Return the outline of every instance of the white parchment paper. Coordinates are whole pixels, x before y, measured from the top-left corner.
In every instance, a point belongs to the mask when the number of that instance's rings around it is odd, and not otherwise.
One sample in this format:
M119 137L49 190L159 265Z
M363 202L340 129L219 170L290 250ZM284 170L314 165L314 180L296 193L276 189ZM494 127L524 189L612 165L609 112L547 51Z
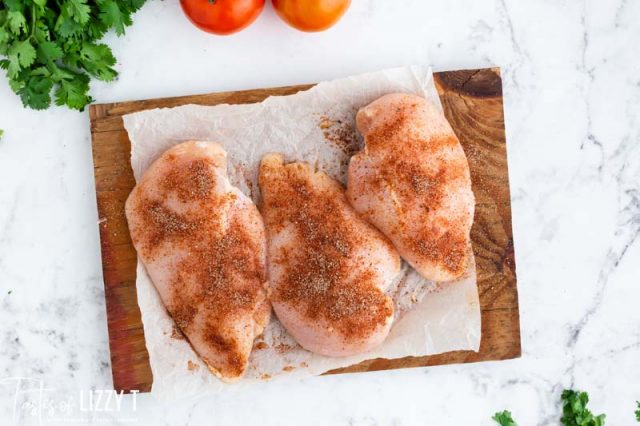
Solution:
M429 68L415 66L390 69L321 83L306 91L289 96L273 97L257 104L204 106L189 105L172 108L148 110L124 116L124 124L131 141L131 162L136 181L159 155L171 146L187 140L207 140L222 143L228 154L230 180L257 203L259 199L257 176L259 161L267 152L281 152L288 161L300 160L309 162L345 184L348 160L360 143L353 130L356 110L385 94L395 92L415 93L428 99L440 109L440 103ZM274 316L262 336L257 339L246 376L239 383L225 384L211 374L187 342L174 330L174 326L142 264L137 262L137 292L154 381L151 392L162 400L172 400L245 386L258 380L318 375L329 370L352 365L366 359L429 355L455 350L478 350L480 343L480 309L476 283L475 262L471 261L465 278L450 283L434 283L423 279L406 264L391 291L397 307L397 318L390 334L382 345L369 353L343 358L328 358L311 353L299 347Z

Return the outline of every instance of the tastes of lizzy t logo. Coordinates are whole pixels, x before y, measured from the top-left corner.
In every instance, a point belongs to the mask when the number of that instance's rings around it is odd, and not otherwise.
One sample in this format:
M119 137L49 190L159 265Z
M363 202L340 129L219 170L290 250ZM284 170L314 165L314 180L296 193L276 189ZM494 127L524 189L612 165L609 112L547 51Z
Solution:
M9 409L10 419L16 425L36 425L76 423L80 424L103 421L136 422L135 413L137 409L137 390L132 390L130 395L124 395L123 391L93 389L91 390L63 391L45 386L44 380L22 377L0 378L0 409ZM8 413L0 416L5 419L9 417Z

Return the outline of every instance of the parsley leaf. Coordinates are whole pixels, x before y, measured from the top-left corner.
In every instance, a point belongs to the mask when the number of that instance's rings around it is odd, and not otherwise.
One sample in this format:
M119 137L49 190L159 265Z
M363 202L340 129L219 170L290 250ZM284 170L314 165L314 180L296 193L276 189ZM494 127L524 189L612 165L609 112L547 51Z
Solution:
M26 29L27 22L25 17L22 12L16 11L8 11L6 20L7 18L8 29L14 34L19 34Z
M15 80L12 80L19 74L20 68L19 61L17 55L13 54L8 57L8 59L0 60L0 68L6 69L7 74L10 78L10 86L13 87Z
M637 410L635 412L636 419L639 423L640 421L640 401L637 401Z
M36 57L36 52L34 48L28 39L26 40L17 42L13 44L9 51L9 56L14 55L17 57L20 67L26 68L33 64Z
M64 9L63 7L61 14L58 17L57 21L54 28L56 33L62 38L67 39L81 34L83 28L82 24L73 19L73 16L69 14L68 8Z
M53 81L45 76L31 75L26 84L17 92L25 105L29 105L34 109L38 110L45 109L49 106L51 101L50 92L53 86Z
M492 419L497 422L500 426L518 426L516 422L513 420L511 412L504 410L505 411L495 413Z
M89 94L91 78L107 81L115 80L117 73L114 67L116 60L110 48L99 40L111 29L118 35L124 34L126 27L132 24L132 16L147 0L60 0L56 1L38 0L1 0L0 5L0 69L5 71L10 87L21 99L26 108L45 109L52 104L52 91L56 105L63 105L73 109L81 110L93 100Z
M102 0L97 3L100 9L100 18L105 25L115 27L116 34L120 35L124 34L125 26L131 25L131 19L129 15L121 11L117 1L113 0Z
M588 394L585 392L570 390L564 390L561 396L563 408L563 415L561 418L561 424L564 426L603 426L605 423L605 415L602 414L595 416L586 408L589 400Z
M57 60L63 58L64 54L63 50L56 44L53 42L47 41L38 45L37 56L40 62L44 64L52 64Z
M7 51L8 47L8 42L10 39L10 35L8 31L4 28L0 26L0 53L1 55L5 55Z
M88 73L100 80L107 81L112 81L118 73L111 67L115 64L116 60L108 46L104 44L100 44L84 43L80 51L80 61Z
M68 80L62 80L55 93L57 105L66 105L74 109L82 109L84 106L92 101L91 97L87 95L89 87L89 78L83 74L78 74L75 78Z
M89 20L91 11L90 7L86 4L88 0L66 0L63 4L62 8L66 15L72 19L76 22L80 24L86 24Z

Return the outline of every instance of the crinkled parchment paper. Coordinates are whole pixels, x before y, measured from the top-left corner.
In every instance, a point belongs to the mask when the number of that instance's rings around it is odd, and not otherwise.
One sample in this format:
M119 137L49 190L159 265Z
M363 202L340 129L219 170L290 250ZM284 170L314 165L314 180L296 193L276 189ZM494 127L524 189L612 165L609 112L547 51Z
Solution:
M271 97L258 104L203 106L189 105L173 108L149 110L126 115L123 120L131 141L131 162L135 177L139 179L148 166L166 149L185 140L208 140L221 143L228 152L230 180L256 201L260 198L257 183L258 165L263 155L269 152L282 152L288 161L301 160L311 163L344 183L348 159L359 147L360 142L353 131L356 110L383 95L392 92L408 92L424 96L440 107L439 99L433 83L431 69L423 67L405 67L380 71L321 83L309 90L291 96ZM187 342L174 331L174 326L142 264L137 262L137 292L154 381L152 391L159 399L169 400L204 394L232 387L237 388L259 380L287 377L307 377L374 358L394 358L435 354L455 350L478 350L480 342L480 311L474 261L465 278L455 282L440 284L424 280L406 264L392 291L398 310L396 322L382 346L368 353L344 358L332 358L315 355L299 347L283 328L274 316L261 338L257 338L246 377L236 384L225 384L212 375Z

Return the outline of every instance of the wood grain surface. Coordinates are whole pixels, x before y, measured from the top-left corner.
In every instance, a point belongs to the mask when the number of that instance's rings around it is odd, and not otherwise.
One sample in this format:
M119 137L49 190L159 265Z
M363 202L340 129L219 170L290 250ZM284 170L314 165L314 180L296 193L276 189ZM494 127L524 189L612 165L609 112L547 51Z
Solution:
M409 357L398 359L374 359L349 367L332 371L328 374L392 369L515 358L521 354L518 304L512 231L501 79L498 69L437 72L434 77L446 116L460 140L469 160L476 203L476 210L472 232L473 249L476 257L482 319L482 338L479 352L459 351L424 357ZM114 388L119 391L150 391L152 378L136 294L136 254L130 239L124 212L124 202L135 184L130 164L130 142L123 126L122 115L140 110L189 104L214 105L222 103L236 104L258 102L272 95L287 95L308 89L311 85L294 86L95 105L90 106L90 113L95 178L112 369Z

